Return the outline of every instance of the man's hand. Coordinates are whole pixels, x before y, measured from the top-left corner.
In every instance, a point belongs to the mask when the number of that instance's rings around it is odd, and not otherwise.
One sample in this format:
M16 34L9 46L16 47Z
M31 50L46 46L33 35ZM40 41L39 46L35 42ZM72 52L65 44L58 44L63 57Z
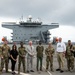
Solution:
M1 57L2 59L4 58L2 57Z
M25 55L21 56L24 58L25 58Z
M63 57L65 57L65 52L63 52Z

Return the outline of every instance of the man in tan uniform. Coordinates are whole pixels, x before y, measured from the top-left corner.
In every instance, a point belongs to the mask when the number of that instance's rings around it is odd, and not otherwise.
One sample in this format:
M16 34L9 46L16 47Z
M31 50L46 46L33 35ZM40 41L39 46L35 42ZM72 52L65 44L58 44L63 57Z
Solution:
M40 65L40 71L42 71L42 67L43 55L44 48L41 42L42 41L39 41L39 45L36 47L37 59L37 66L36 67L38 72L39 70L39 63Z
M18 67L18 74L20 74L20 67L22 62L23 68L23 72L25 73L26 72L25 67L25 61L26 63L25 59L26 53L26 49L23 45L23 42L20 42L20 47L18 49L19 58Z
M50 63L50 67L51 71L55 71L53 69L53 57L54 51L54 47L53 47L51 42L49 42L49 44L45 51L46 57L46 72L48 69Z
M0 74L2 71L1 62L3 57L2 56L2 47L0 45Z
M66 53L67 65L68 71L71 71L72 72L74 68L74 47L71 42L71 40L68 40L68 43L66 47Z
M7 41L4 41L4 44L2 46L2 56L3 56L1 64L2 66L2 71L4 67L4 63L5 65L6 72L8 72L8 65L9 61L8 63L9 59L10 53L10 48L7 44Z

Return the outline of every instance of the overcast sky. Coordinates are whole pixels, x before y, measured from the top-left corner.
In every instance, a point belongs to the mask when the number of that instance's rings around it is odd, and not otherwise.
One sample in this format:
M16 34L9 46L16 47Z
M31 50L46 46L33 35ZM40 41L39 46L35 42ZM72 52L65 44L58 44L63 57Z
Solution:
M16 19L16 20L20 18L22 15L22 13L25 18L29 15L32 15L35 19L39 17L46 23L55 22L57 22L61 24L68 25L74 25L75 23L75 0L0 0L0 18L9 18Z
M15 21L19 20L22 15L23 15L24 19L25 19L29 16L27 15L32 15L33 18L36 19L39 17L44 22L42 23L46 23L48 24L53 22L53 23L55 22L60 24L58 25L62 25L66 26L64 25L68 26L72 26L72 29L75 24L75 0L0 0L0 22L7 21ZM73 32L72 34L74 34Z

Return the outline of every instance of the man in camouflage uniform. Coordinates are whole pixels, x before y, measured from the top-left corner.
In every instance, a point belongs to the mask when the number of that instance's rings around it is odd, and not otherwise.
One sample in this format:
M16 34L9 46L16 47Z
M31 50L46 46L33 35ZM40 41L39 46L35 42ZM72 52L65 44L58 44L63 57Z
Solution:
M25 73L26 72L25 67L25 59L26 53L26 49L23 45L23 42L20 42L20 46L21 45L18 49L19 58L18 63L18 74L20 74L20 68L22 62L23 68L23 72Z
M67 65L68 71L73 71L74 67L74 52L73 54L74 51L72 43L71 45L71 40L68 40L68 43L66 47L66 53Z
M1 64L2 68L3 71L4 65L5 63L5 68L7 73L8 71L8 65L9 61L8 63L10 54L10 48L7 44L7 41L4 41L4 44L2 46L2 56L3 56Z
M48 69L50 63L50 67L51 71L55 71L53 69L53 57L54 51L54 47L53 47L51 42L49 42L49 46L47 47L45 51L46 57L46 72Z
M40 71L42 71L42 66L43 54L44 48L41 44L41 41L39 41L39 45L36 47L37 57L37 68L36 66L38 72L39 62L40 60Z
M2 49L0 45L0 74L2 72L1 61L2 57L3 59L2 54Z

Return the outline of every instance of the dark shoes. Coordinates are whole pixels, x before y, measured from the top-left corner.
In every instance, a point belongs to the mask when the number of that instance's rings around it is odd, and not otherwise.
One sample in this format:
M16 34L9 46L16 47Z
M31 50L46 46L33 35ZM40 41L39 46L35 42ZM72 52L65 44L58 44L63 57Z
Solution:
M64 71L60 69L56 69L56 71L60 71L60 73L63 73Z
M60 69L56 69L56 71L60 71Z
M29 71L33 72L35 71L31 70Z
M60 73L63 73L65 71L61 70L60 69Z
M12 74L17 74L14 72L12 72Z

